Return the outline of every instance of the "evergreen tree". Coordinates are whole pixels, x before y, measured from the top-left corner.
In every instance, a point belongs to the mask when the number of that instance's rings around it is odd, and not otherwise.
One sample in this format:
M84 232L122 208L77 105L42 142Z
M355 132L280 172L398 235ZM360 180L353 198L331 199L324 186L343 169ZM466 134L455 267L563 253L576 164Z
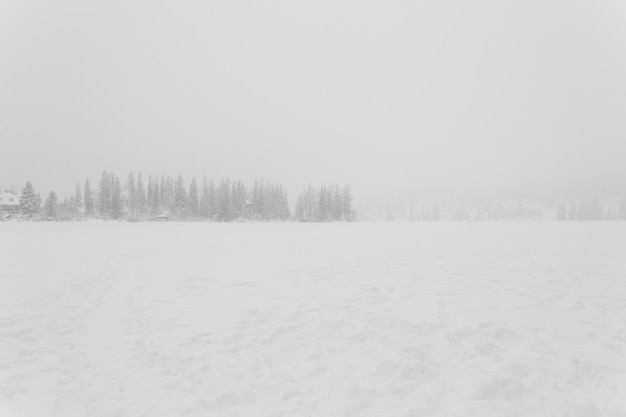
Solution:
M146 212L147 203L146 194L142 178L141 172L138 173L137 181L135 189L137 214L144 215Z
M150 212L152 216L160 215L161 211L161 200L159 184L156 178L152 181L149 182L154 184L152 184L152 193L150 203Z
M224 222L232 220L232 216L230 194L230 187L228 178L223 178L220 182L217 191L217 210L216 219L221 222Z
M573 221L578 219L578 215L576 205L573 201L571 204L570 202L570 209L568 215L568 219L569 221Z
M352 204L352 194L351 187L347 184L344 188L342 197L344 206L344 211L346 218L346 220L350 222L354 220L354 214Z
M210 218L211 205L209 191L209 184L205 176L202 183L202 191L199 206L199 214L202 218L206 219Z
M188 198L183 178L179 175L174 188L174 210L177 215L183 218L187 216L188 212L189 205Z
M128 176L126 187L127 199L127 208L128 212L132 215L136 215L138 208L138 204L136 192L136 187L133 173L131 172Z
M86 179L84 187L84 199L85 215L88 216L93 216L94 212L94 203L93 196L90 184L89 179Z
M255 184L253 194L253 202L255 209L255 218L259 219L263 219L265 209L264 206L264 198L263 183L260 181L255 181Z
M81 192L81 188L79 183L76 184L75 193L73 199L73 204L78 214L83 207L83 200Z
M197 184L195 178L192 178L189 189L189 212L193 218L197 218L199 213L199 208L200 204Z
M339 185L335 185L333 192L333 212L332 214L333 220L345 220L344 209L343 204L342 195Z
M112 176L111 202L111 215L114 219L118 219L122 217L123 213L122 202L122 190L121 183L118 176Z
M567 220L567 216L565 202L561 201L560 201L558 205L557 212L557 220L559 221L563 221Z
M22 192L19 203L19 208L22 213L30 217L34 214L40 213L41 209L40 199L36 193L29 180Z
M56 220L57 218L57 196L55 192L51 191L47 199L46 200L44 208L48 220Z
M99 188L99 209L100 215L106 218L110 216L111 212L111 207L112 187L110 175L105 171L104 171L101 177Z
M209 206L209 218L213 220L217 215L217 196L216 187L214 182L211 178L208 185L208 195L207 199Z
M304 192L298 196L296 203L296 210L295 214L297 219L302 222L309 221L306 217L306 212L305 205L306 207L305 199L306 201L305 196Z
M433 203L431 210L430 216L430 220L435 221L439 221L440 219L440 210L437 204ZM478 217L480 220L482 217L482 213L479 207L478 214L479 212Z

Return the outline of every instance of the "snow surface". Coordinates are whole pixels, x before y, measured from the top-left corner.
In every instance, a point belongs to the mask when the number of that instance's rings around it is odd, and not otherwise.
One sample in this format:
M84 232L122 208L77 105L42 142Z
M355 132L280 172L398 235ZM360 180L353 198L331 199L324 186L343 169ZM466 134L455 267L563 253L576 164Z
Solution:
M312 224L120 223L112 222L52 223L0 222L0 417L48 416L408 416L626 416L626 223L386 223Z

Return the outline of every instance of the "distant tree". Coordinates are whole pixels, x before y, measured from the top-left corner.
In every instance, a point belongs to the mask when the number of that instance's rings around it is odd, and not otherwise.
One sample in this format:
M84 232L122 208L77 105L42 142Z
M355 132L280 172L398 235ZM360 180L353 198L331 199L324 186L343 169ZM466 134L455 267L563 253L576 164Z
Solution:
M93 216L94 212L94 202L93 195L90 184L89 179L86 179L84 187L84 201L85 215L88 216Z
M567 215L565 202L561 201L560 201L558 205L557 212L557 220L559 221L563 221L567 220Z
M343 197L344 211L346 218L346 220L350 222L354 220L354 211L352 205L352 193L350 185L346 185L343 190Z
M207 199L209 210L209 218L214 219L217 214L217 193L215 183L211 178L208 185L208 195Z
M111 176L105 170L101 177L99 188L99 209L100 215L106 218L111 215L112 185Z
M304 222L308 221L308 218L306 216L306 200L304 192L300 194L299 195L296 201L295 215L296 217L299 221Z
M202 218L206 219L211 218L211 197L209 189L209 184L205 176L202 183L202 191L199 204L199 214Z
M75 192L72 203L76 211L76 214L79 214L80 211L83 207L83 201L80 184L78 182L76 185Z
M152 192L150 203L150 214L153 216L160 214L161 210L161 201L160 190L158 181L155 177L154 179L149 179L149 183L151 184Z
M116 176L112 176L111 201L110 214L114 219L118 219L123 216L122 197L122 189L120 179Z
M183 218L187 216L188 212L189 205L188 198L183 178L180 174L177 179L176 183L174 187L174 210L177 215Z
M221 222L231 221L233 217L231 207L230 184L228 178L222 178L218 187L217 192L217 210L216 219Z
M138 208L138 203L137 198L135 180L132 171L128 176L126 186L126 194L127 196L126 201L127 211L132 215L136 215Z
M137 177L137 181L135 189L135 193L136 207L137 213L141 215L145 215L147 206L148 205L145 188L143 183L142 176L141 172L139 172Z
M431 209L430 218L431 221L439 221L440 219L440 210L437 204L433 202L433 205ZM478 214L478 218L482 220L482 214L479 206Z
M573 201L570 205L570 207L568 215L568 219L569 221L573 221L578 219L577 207L575 203Z
M56 220L57 218L57 196L55 192L51 191L49 194L48 198L46 200L44 208L46 216L48 220Z
M333 209L332 216L333 220L345 220L345 216L343 202L342 195L339 185L335 185L333 191Z
M199 211L199 193L195 177L194 179L193 177L189 187L189 212L193 218L198 217Z
M30 217L34 214L40 213L41 209L41 201L38 195L35 191L30 181L28 181L25 187L22 191L19 203L19 208L22 213Z

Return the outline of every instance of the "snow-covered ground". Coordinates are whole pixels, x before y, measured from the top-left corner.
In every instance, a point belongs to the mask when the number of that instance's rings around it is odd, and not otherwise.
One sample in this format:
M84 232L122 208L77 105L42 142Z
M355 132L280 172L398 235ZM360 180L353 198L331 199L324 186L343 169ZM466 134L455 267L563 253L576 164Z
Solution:
M284 416L626 416L626 223L357 223L353 224L82 223L0 223L0 417Z

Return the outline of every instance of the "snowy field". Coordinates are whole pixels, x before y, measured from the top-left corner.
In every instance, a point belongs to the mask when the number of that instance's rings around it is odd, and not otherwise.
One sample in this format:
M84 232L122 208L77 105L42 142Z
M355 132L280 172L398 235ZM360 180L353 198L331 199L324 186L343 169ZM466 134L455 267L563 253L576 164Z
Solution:
M7 223L0 223L0 416L7 417L307 416L568 416L626 416L626 223L356 223L352 224L83 223Z

